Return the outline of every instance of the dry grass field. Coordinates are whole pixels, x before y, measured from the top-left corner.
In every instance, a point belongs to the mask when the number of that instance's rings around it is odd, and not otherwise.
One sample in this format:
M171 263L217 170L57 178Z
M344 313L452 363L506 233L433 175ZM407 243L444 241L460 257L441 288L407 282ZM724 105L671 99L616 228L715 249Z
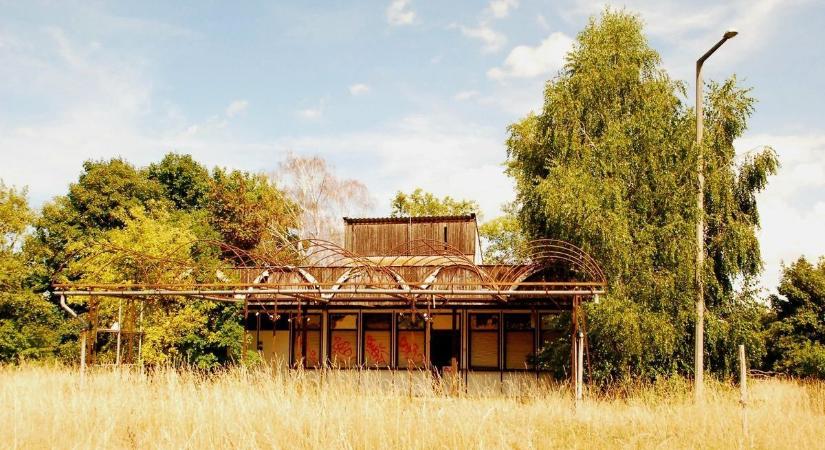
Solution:
M570 393L565 388L534 384L511 396L491 391L482 396L449 397L429 388L410 391L407 375L398 374L392 382L374 376L374 372L352 373L348 375L235 369L216 375L166 370L145 376L135 372L100 369L88 373L82 386L76 368L25 366L0 368L0 448L8 448L432 448L796 448L825 448L825 384L770 380L752 382L749 412L750 442L743 442L741 409L736 388L720 384L708 385L705 408L694 407L688 383L676 379L652 385L631 387L604 394L590 394L578 412L574 412Z

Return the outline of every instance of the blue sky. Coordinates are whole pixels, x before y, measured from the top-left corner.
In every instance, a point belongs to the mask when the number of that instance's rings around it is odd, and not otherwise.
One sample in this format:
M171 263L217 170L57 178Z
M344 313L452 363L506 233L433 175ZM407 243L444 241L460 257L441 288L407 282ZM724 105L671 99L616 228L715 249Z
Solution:
M784 168L760 198L763 222L760 238L766 265L763 285L770 289L777 283L780 264L804 253L811 257L825 255L825 92L825 0L759 0L720 2L636 1L608 3L579 0L534 2L525 0L459 1L386 0L362 2L104 2L0 2L0 177L8 184L28 187L35 206L64 191L86 159L122 156L142 166L170 151L190 153L205 164L271 172L287 152L326 157L341 175L363 180L376 198L375 214L387 214L391 193L420 186L435 193L477 199L489 219L499 214L500 204L513 198L511 183L502 172L506 126L541 105L543 84L562 66L563 56L578 31L607 4L639 13L646 22L648 36L672 76L692 83L694 61L730 26L741 32L705 65L707 79L722 79L735 72L760 100L746 136L736 144L739 152L770 144L778 152Z

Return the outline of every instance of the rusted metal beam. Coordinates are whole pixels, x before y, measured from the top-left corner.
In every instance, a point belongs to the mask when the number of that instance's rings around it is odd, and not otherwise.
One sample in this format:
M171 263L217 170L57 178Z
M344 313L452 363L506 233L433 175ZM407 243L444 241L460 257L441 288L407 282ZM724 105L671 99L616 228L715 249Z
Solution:
M199 296L232 295L255 295L276 294L305 297L309 293L329 294L360 295L435 295L454 296L458 295L489 296L534 297L579 295L602 295L606 292L601 289L579 290L572 289L516 290L512 291L499 289L416 289L350 288L333 290L324 288L313 291L309 291L305 289L283 288L264 288L252 290L230 289L207 289L185 290L166 289L110 290L87 290L55 291L56 295L75 296L108 296L112 297L131 296ZM312 297L316 302L324 299Z
M344 282L309 283L305 282L275 283L158 283L136 284L79 284L63 283L53 284L56 289L55 293L67 290L121 289L156 289L189 288L209 289L214 288L230 289L239 288L263 288L275 286L304 287L314 290L320 288L339 286L343 287L357 285L380 286L398 286L397 281L387 282L371 282L357 281L352 283ZM470 284L479 286L502 287L516 286L521 287L539 286L544 287L580 287L584 288L597 287L606 287L606 283L600 282L555 282L551 281L543 282L509 282L505 281L497 282L470 281L456 282L450 282L425 280L423 281L407 281L407 285L412 285L461 286Z

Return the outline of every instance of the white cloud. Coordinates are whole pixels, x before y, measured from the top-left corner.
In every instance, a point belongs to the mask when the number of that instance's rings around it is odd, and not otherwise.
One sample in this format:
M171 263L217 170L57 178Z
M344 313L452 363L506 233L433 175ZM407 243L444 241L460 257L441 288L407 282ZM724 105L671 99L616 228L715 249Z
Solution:
M771 178L765 191L757 195L762 229L758 232L765 268L761 281L762 287L774 293L780 279L782 263L789 264L804 255L812 261L825 254L825 241L822 237L822 231L825 226L825 134L820 133L797 135L781 135L761 134L746 137L735 142L739 154L768 144L775 149L782 165L777 175Z
M356 96L367 93L370 91L370 87L367 85L362 83L359 83L352 85L349 87L349 91L351 95Z
M271 170L287 149L306 154L320 154L336 166L343 176L363 180L388 212L390 199L395 191L419 186L440 195L477 199L488 218L496 216L502 203L513 199L511 182L502 171L504 129L498 126L479 125L437 110L409 116L399 121L375 125L372 130L286 137L275 139L249 139L233 134L232 124L226 125L228 108L223 108L201 121L190 120L180 109L157 97L150 75L154 70L139 71L139 55L122 55L126 60L112 58L121 54L105 47L93 49L57 30L35 52L26 44L31 36L3 37L0 52L0 63L0 78L9 79L18 71L20 88L32 89L24 94L60 101L53 109L60 113L44 119L26 119L19 124L0 122L0 175L8 184L29 185L33 204L38 205L52 196L65 192L69 183L77 178L83 160L121 156L138 165L144 165L160 159L164 153L172 150L190 154L204 164L251 170ZM322 117L325 104L322 100L298 113L308 119ZM0 94L5 93L6 85L0 85Z
M187 152L205 164L259 170L261 161L272 161L272 147L264 143L244 141L233 136L226 116L238 107L215 111L204 121L191 121L174 105L155 97L152 80L146 75L154 71L144 69L139 56L111 50L105 45L85 42L56 27L46 30L37 29L6 39L0 49L0 79L8 80L0 88L0 99L4 99L11 89L28 99L48 105L37 115L0 121L0 179L17 186L29 186L31 203L36 207L53 196L63 193L80 172L84 160L122 157L139 166L158 160L168 151ZM5 43L18 42L13 46Z
M519 0L492 0L488 5L487 10L493 17L498 18L503 18L508 16L511 9L516 9L519 4Z
M482 51L487 53L499 51L507 42L507 36L503 33L494 29L490 26L490 22L496 19L500 19L508 16L511 10L517 8L519 3L518 0L492 0L481 13L478 25L474 27L452 23L448 28L458 28L464 36L473 39L478 40L482 42Z
M474 90L469 90L467 91L461 91L455 94L453 98L458 101L464 101L472 99L477 97L481 94L478 91Z
M477 200L488 219L500 215L500 205L514 198L512 182L503 172L502 161L504 157L503 132L499 127L481 126L454 116L436 113L407 116L398 122L387 124L374 131L350 132L324 136L301 136L279 139L274 146L279 151L291 150L301 154L319 154L335 163L342 176L359 178L365 182L384 209L380 214L388 213L390 200L395 191L419 187L437 194ZM363 170L368 163L369 171Z
M415 11L410 8L410 0L393 0L386 10L386 15L388 22L392 25L400 26L401 25L409 25L413 23L416 17Z
M249 104L248 100L234 100L226 107L225 113L227 117L231 118L241 113L246 110Z
M572 48L573 40L562 32L554 32L536 47L521 45L513 48L505 60L503 66L490 69L487 73L490 78L498 80L509 78L531 78L543 75L547 75L557 71L563 67L565 54Z
M454 28L458 27L465 37L478 40L482 42L482 51L487 52L495 52L502 48L507 43L507 38L504 34L493 29L485 22L481 22L477 27L469 27L462 25L458 25L454 24L449 27Z
M18 36L8 41L20 44L0 46L0 78L7 80L0 90L0 98L12 89L19 95L47 104L40 116L0 122L0 177L8 183L20 186L29 185L32 201L37 204L65 188L71 178L78 173L83 160L130 153L137 149L145 150L146 139L135 134L146 114L152 110L151 87L143 75L143 66L134 60L127 64L116 55L108 55L95 43L74 42L61 28L53 27ZM134 151L136 155L150 154Z
M692 77L692 63L721 37L725 29L736 28L741 34L730 42L724 58L717 57L713 65L721 70L749 57L753 51L757 51L775 34L788 25L786 16L796 11L800 6L814 2L810 0L733 0L722 2L707 2L698 5L694 2L667 0L626 0L621 3L629 12L638 13L644 21L645 33L667 42L670 47L664 59L665 68L676 78L687 79ZM570 4L560 5L558 13L570 23L578 27L590 16L601 14L606 2L599 0L574 0Z

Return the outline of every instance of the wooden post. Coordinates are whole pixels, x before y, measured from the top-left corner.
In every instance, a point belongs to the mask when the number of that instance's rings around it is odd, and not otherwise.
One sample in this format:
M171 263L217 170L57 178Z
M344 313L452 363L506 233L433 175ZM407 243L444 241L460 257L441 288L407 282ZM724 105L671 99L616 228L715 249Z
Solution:
M584 334L580 330L577 335L576 344L576 407L579 407L583 397L583 353L584 355L583 349L584 347L583 342Z
M578 328L578 296L574 296L572 305L571 318L571 356L571 382L576 383L577 377L577 337L579 329Z
M99 316L98 314L99 304L97 296L91 296L88 303L89 304L88 319L88 326L87 333L90 333L90 336L87 336L86 348L87 360L88 364L94 365L96 362L96 348L99 325Z
M242 349L241 362L244 366L246 364L247 354L247 341L246 330L248 319L248 303L247 296L244 296L243 313L243 321L242 344Z
M740 344L738 348L740 371L740 402L742 406L742 419L743 441L746 447L750 448L750 442L748 418L747 404L748 400L747 383L747 364L744 345Z
M118 321L117 323L118 325L116 341L116 366L120 367L121 363L121 332L123 325L122 321L123 317L122 304L122 300L123 299L119 300Z
M277 323L279 319L277 301L276 299L274 306L274 309L271 320L272 324L272 351L270 357L271 366L274 368L275 366L277 355L275 352L277 339Z
M145 303L141 302L138 329L138 363L140 370L141 374L143 374L142 346L143 334L143 327L142 329L144 310L144 304Z
M301 328L301 368L307 368L307 353L308 349L307 336L307 317L303 313L302 304L299 303L298 308L299 321Z
M255 348L257 354L262 355L262 346L260 338L260 332L261 322L260 311L255 313L256 319L256 334L255 341L256 339Z
M80 381L82 387L85 383L86 359L87 332L83 331L81 334L80 357Z

